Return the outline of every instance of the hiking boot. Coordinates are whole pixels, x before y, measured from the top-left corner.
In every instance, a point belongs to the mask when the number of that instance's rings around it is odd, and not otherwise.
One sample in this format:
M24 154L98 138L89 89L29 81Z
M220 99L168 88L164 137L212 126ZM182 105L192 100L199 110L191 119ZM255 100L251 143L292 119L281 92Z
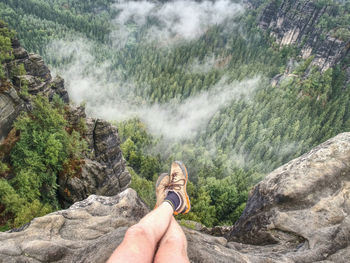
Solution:
M174 192L178 196L180 200L180 204L175 208L174 209L174 215L181 214L185 214L189 212L190 210L190 202L189 198L187 194L186 188L188 177L187 169L183 163L179 161L176 161L172 163L171 167L170 180L167 186L166 185L166 190Z
M162 173L158 178L156 184L156 196L157 200L154 209L161 205L165 198L166 198L168 191L166 190L166 186L169 184L170 178L168 173Z

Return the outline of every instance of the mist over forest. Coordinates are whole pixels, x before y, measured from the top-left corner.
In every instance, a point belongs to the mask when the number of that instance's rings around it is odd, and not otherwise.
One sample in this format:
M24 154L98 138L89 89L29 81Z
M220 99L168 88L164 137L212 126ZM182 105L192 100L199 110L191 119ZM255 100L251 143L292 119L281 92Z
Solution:
M251 94L258 84L258 76L240 81L230 80L224 75L217 78L211 87L190 96L179 93L166 95L166 101L155 101L147 96L140 96L140 90L153 90L148 83L136 83L135 76L126 73L125 67L128 62L120 63L121 56L117 54L131 47L137 46L141 53L151 47L160 49L158 55L169 56L174 50L199 38L214 25L225 23L225 30L231 30L236 26L232 19L243 11L243 5L220 0L215 2L205 1L201 2L189 1L183 1L167 2L163 4L146 1L121 1L110 6L118 14L111 21L113 30L110 34L110 56L97 57L95 51L99 45L83 38L74 38L67 40L52 41L47 46L46 54L51 61L55 61L53 70L64 77L72 99L77 103L86 103L87 110L94 116L113 121L123 121L133 118L140 118L147 126L152 135L178 140L191 139L204 129L208 122L218 110L232 101ZM194 57L182 65L172 65L177 71L203 75L212 71L222 58L216 58L214 54L206 54L200 61ZM173 129L174 124L178 129Z
M102 0L96 1L58 0L2 1L0 3L0 17L17 31L22 44L31 51L41 53L52 72L63 77L71 100L78 105L85 105L88 116L105 119L117 125L122 141L122 149L133 177L132 186L150 207L154 205L153 186L160 172L168 171L170 163L174 160L182 160L188 168L191 182L189 189L193 205L192 213L183 218L199 221L208 226L230 224L234 223L242 213L251 187L274 169L342 131L348 131L350 126L349 92L343 92L350 87L341 64L323 71L312 63L312 58L302 58L298 46L276 44L276 40L257 25L258 12L241 1L220 0L214 1L152 1Z

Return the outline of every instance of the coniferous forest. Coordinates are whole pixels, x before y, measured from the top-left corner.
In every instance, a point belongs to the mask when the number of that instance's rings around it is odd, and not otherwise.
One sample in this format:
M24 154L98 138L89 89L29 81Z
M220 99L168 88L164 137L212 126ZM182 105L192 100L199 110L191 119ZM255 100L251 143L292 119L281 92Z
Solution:
M188 35L183 28L178 29L176 21L169 26L161 12L166 12L172 1L148 1L142 12L126 1L100 0L81 1L77 0L0 0L0 19L6 22L26 49L40 54L53 72L63 76L72 100L86 106L88 114L107 119L117 126L122 142L121 147L132 177L131 185L151 208L155 205L154 184L159 173L169 170L169 166L173 160L182 160L188 168L191 182L188 186L192 204L192 212L182 218L198 221L207 226L233 224L242 213L251 187L271 171L339 133L350 130L350 85L346 70L350 62L349 52L337 65L324 70L312 63L314 57L302 58L300 45L279 45L274 37L259 27L257 21L261 10L270 0L260 1L261 9L249 9L233 1L220 1L236 10L222 19L213 18L213 22ZM20 198L39 201L31 204L38 209L36 216L60 208L55 196L55 182L45 182L51 186L49 194L43 195L22 189L20 179L26 168L19 167L24 141L20 140L11 155L16 174L12 186L0 184L0 190L11 192L16 191ZM333 37L346 41L350 40L350 5L347 1L317 0L320 10L325 5L334 11L334 15L325 14L318 25L320 32L333 32ZM58 102L54 105L38 100L35 114L40 115L40 110L48 110L53 119L50 124L61 137L63 145L73 145L72 140L79 141L80 152L84 148L80 137L73 138L59 129L65 125ZM36 140L46 140L51 136L23 116L16 121L16 127L26 136L39 136ZM59 173L71 147L63 147L69 149L62 152L62 160L58 160L53 164L46 160L41 163L51 165L53 174ZM1 31L0 46L0 63L5 59L3 50L9 49L8 36L9 32ZM10 226L17 226L32 218L18 218ZM19 213L18 203L8 204L14 207L12 213ZM190 1L195 7L202 7L203 3ZM30 172L36 173L39 168L33 167ZM149 13L143 13L149 7ZM6 202L0 198L0 203Z

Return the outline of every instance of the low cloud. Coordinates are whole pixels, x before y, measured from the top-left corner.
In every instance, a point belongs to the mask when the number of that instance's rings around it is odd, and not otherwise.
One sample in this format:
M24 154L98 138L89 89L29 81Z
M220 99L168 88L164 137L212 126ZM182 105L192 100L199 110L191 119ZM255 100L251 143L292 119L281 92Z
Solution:
M257 87L260 79L258 77L253 79L247 80L240 82L235 82L227 83L225 78L209 91L203 92L198 95L189 98L180 103L158 104L150 105L146 107L142 107L138 109L139 116L148 126L151 132L155 134L159 134L170 139L187 139L195 136L206 126L209 121L218 110L230 104L233 100L244 99L250 96Z
M170 1L165 3L146 1L130 1L120 0L112 6L119 12L113 23L115 28L111 36L113 43L117 46L121 47L131 41L133 41L134 34L139 27L146 32L146 40L156 40L162 43L167 43L179 40L191 40L200 36L208 30L211 26L220 24L232 18L241 13L244 9L242 4L234 3L229 0L207 1L196 1L180 0Z
M190 71L193 73L197 73L201 74L210 72L214 69L220 69L218 70L225 68L227 65L231 60L232 56L222 57L216 57L213 55L205 57L201 62L198 58L193 60L191 64L188 67L188 71Z
M71 41L57 40L48 45L46 54L50 57L50 61L56 61L57 66L53 70L64 77L67 89L72 100L76 103L86 103L86 110L89 115L113 121L122 121L136 116L146 123L151 133L173 140L191 139L203 130L215 113L235 100L248 98L259 84L260 77L240 82L230 82L224 77L211 89L189 98L181 102L175 100L165 104L151 104L145 98L141 98L135 95L135 85L132 79L125 81L118 70L113 69L112 74L110 69L112 65L111 61L98 62L93 54L93 43L85 39L79 39ZM189 1L179 0L163 3L152 1L129 1L121 0L112 5L118 13L116 17L112 23L115 29L111 36L115 47L122 47L131 41L140 41L135 39L136 31L146 32L146 38L152 40L157 39L164 42L180 39L185 41L195 39L207 31L211 26L225 22L243 11L242 5L228 0L208 1ZM224 67L228 61L210 56L200 61L194 60L187 70L204 74L212 69Z
M212 56L208 57L207 57L202 61L198 61L200 60L196 59L189 65L188 70L189 70L194 73L207 73L216 68L217 62L217 60L213 54Z
M176 101L172 101L162 104L151 104L146 100L135 96L135 86L132 80L126 82L119 79L117 71L112 79L106 72L110 65L107 61L101 64L97 64L94 57L91 53L92 49L86 40L80 40L72 42L61 41L52 42L48 47L48 53L58 61L63 60L70 61L65 63L63 67L54 68L53 73L58 72L66 81L66 87L73 102L78 103L86 102L86 108L89 115L113 121L122 121L136 116L146 123L151 133L162 136L168 139L176 140L189 139L193 137L203 130L215 113L222 108L229 105L233 100L246 99L250 97L258 86L260 81L259 77L239 82L230 82L224 77L213 87L209 90L188 98L181 102Z

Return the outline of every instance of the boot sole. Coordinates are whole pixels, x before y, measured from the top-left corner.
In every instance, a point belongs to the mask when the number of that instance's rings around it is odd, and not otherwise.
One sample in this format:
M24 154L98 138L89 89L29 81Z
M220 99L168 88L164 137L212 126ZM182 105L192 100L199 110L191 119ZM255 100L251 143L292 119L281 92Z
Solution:
M156 190L162 180L165 176L169 176L168 173L162 173L158 178L156 182ZM158 207L156 203L154 209L156 209Z
M175 161L180 167L183 173L186 176L185 183L184 187L186 200L187 208L184 212L174 212L174 215L183 214L187 214L190 210L191 207L190 202L189 195L188 197L186 186L187 188L188 175L186 166L180 161Z

